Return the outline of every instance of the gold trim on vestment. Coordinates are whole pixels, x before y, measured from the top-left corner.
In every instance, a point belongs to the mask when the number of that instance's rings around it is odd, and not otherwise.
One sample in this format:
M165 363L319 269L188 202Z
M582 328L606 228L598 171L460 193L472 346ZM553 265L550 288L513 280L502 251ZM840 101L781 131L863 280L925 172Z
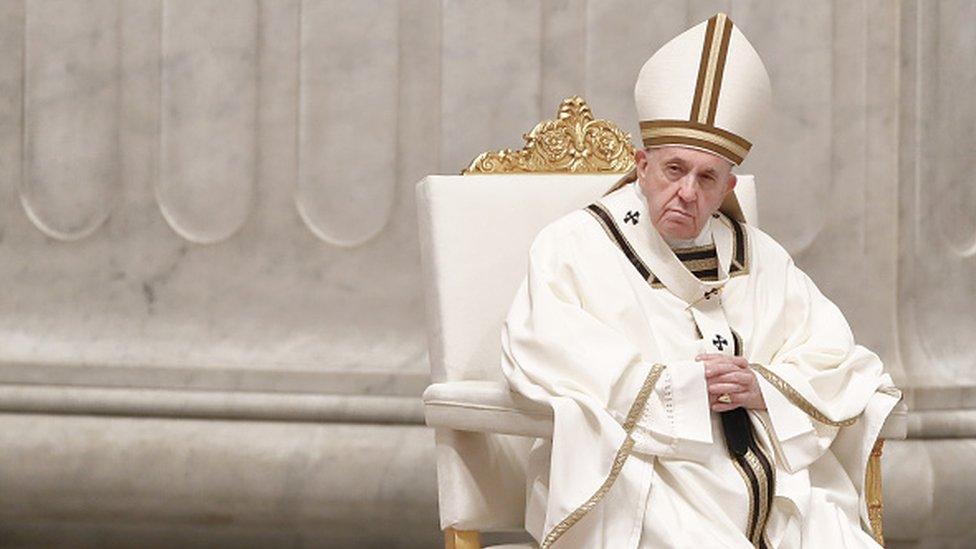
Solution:
M600 202L595 202L583 210L588 213L598 222L608 236L618 247L637 270L641 277L648 281L657 279L633 248L630 243L617 225L612 213L604 206Z
M595 202L583 209L598 222L604 231L634 266L642 277L656 290L666 287L647 266L631 245L615 220L612 213L600 202ZM714 215L729 227L732 248L728 276L733 277L748 274L750 259L749 241L746 230L738 221L719 214ZM714 242L701 246L671 249L675 255L691 273L701 272L698 261L715 261L714 265L708 264L707 268L716 270L715 277L710 276L699 278L706 281L718 280L718 256ZM712 252L715 256L702 260L682 260L680 257L699 252Z
M755 495L751 489L748 489L749 503L749 510L746 528L746 537L752 542L753 525L757 504ZM750 478L740 462L733 456L731 456L731 460L732 464L741 477L746 486L751 488L752 482Z
M777 457L782 461L786 461L782 455L781 451L773 441L777 439L773 430L769 423L763 419L762 415L757 413L755 416L763 428L771 444L769 444L772 455L767 455L767 461L771 464L772 474L774 478L774 491L775 489L776 467L775 465ZM757 446L762 447L762 445L757 437Z
M766 469L760 461L755 452L750 448L746 453L745 458L754 472L756 476L758 484L759 500L756 523L756 527L750 540L755 547L760 547L763 534L764 534L770 511L771 489L770 482L766 475ZM770 461L768 456L763 453L763 456L770 467L770 473L775 479L775 469ZM758 440L755 445L759 452L763 452L759 447Z
M665 366L661 364L655 364L651 368L642 386L629 410L623 426L626 433L625 440L615 455L609 475L591 497L556 525L544 538L539 549L547 549L600 502L609 491L619 475L625 462L631 453L635 442L631 435Z
M733 218L723 215L719 215L720 220L728 226L732 234L732 251L728 274L730 278L747 274L749 273L749 267L751 263L751 256L750 243L747 231L743 224ZM738 250L740 238L742 242L742 254L739 258Z
M784 380L776 374L762 365L753 363L749 366L761 375L795 405L812 418L821 423L832 426L839 427L843 427L853 425L859 416L857 416L840 421L835 421L831 420Z
M730 456L734 465L750 489L750 511L746 534L751 543L758 548L763 548L767 546L764 542L765 529L771 510L772 491L774 490L776 473L774 462L762 447L760 440L753 431L752 438L754 448L750 446L743 457L756 479L756 488L758 503L754 502L754 496L751 489L753 484L749 477L744 471L738 457L730 452ZM736 330L729 326L733 341L733 355L738 356L743 356L745 352L743 340ZM766 466L769 466L769 477L766 476ZM760 422L766 427L765 423L760 418ZM762 461L757 454L761 454Z
M717 255L707 258L682 261L684 267L693 273L699 271L718 268L718 260Z
M698 252L707 251L715 248L715 243L710 243L705 245L697 246L676 248L672 248L673 252L680 257L680 255L685 255Z

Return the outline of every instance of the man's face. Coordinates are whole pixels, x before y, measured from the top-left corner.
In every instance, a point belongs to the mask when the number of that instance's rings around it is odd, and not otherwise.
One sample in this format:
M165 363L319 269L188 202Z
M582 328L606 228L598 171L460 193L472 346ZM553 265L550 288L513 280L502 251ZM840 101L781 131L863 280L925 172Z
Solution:
M710 216L719 208L725 197L735 186L736 178L731 172L732 164L719 156L695 149L675 146L667 146L648 150L638 149L635 157L640 188L647 200L652 223L663 237L673 239L691 239L697 236Z

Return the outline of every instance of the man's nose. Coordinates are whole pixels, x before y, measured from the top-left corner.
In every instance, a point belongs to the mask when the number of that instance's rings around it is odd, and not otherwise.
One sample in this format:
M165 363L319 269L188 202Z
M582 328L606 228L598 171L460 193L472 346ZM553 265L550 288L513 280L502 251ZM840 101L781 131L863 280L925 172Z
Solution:
M678 193L680 198L686 202L690 202L695 200L697 196L694 177L689 175L683 178L679 183L679 188Z

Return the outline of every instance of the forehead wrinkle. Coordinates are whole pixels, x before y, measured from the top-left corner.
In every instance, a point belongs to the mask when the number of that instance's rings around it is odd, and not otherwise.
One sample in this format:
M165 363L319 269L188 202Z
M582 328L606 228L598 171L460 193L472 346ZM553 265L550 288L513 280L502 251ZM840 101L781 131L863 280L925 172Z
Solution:
M673 156L667 158L662 162L665 164L675 162L683 165L687 165L687 163L684 159L677 155L673 155Z

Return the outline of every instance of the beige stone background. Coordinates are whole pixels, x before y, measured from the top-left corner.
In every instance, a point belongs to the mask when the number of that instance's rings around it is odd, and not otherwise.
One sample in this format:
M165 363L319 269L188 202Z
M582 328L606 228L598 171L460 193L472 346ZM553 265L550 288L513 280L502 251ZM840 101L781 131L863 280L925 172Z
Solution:
M976 1L811 0L669 0L0 0L0 546L228 546L433 547L439 543L432 433L423 424L419 396L428 381L413 185L428 173L456 173L482 150L521 146L520 136L571 94L582 94L595 112L638 136L631 92L641 62L673 35L721 10L728 12L765 58L776 96L773 121L740 171L757 175L761 223L847 314L861 343L877 351L909 394L910 441L888 443L885 460L887 534L898 546L972 547L976 537L976 288Z

